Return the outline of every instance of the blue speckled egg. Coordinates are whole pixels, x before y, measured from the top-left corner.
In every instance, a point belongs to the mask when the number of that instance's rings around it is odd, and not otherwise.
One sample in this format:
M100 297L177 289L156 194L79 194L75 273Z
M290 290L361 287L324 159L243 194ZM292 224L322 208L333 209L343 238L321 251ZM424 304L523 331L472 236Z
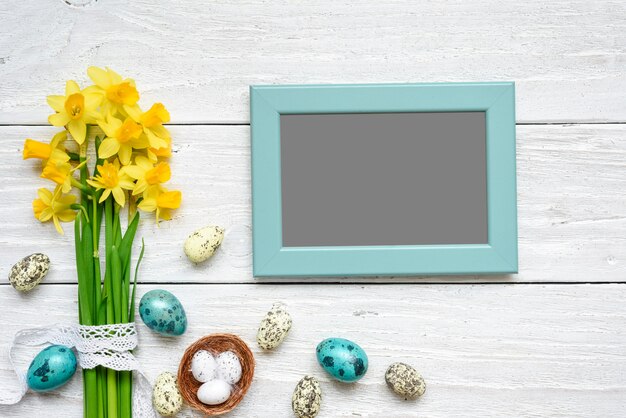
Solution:
M319 364L333 377L338 380L345 382L353 382L357 381L363 377L367 371L368 367L368 358L365 352L360 346L353 342L342 338L329 338L318 344L316 351Z
M44 392L56 389L69 381L76 371L77 365L77 361L74 352L68 347L61 345L51 345L38 353L31 363L27 373L27 383L30 389L37 392Z
M141 318L148 328L164 336L177 336L181 335L186 331L187 325L187 320L184 308L178 299L171 293L165 290L159 289L148 291L140 300L139 311Z

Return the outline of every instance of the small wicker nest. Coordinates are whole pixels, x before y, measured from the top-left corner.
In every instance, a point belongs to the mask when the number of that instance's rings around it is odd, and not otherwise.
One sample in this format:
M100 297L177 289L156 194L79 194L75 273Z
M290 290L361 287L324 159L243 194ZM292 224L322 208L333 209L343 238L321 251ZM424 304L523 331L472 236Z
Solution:
M191 407L209 416L220 415L231 411L240 403L251 385L254 373L255 363L253 354L245 342L235 335L231 334L211 334L198 340L186 349L179 365L178 374L178 383L182 396ZM191 370L191 362L194 354L200 350L206 350L216 355L225 351L231 351L237 355L242 367L242 376L240 381L234 385L231 395L227 401L218 405L208 405L201 403L197 396L198 389L202 384L193 377Z

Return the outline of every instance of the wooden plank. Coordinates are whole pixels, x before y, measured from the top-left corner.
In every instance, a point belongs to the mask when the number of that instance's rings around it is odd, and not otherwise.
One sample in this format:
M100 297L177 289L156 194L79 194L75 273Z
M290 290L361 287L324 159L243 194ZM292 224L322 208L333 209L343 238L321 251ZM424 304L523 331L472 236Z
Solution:
M471 416L516 417L622 417L626 412L626 362L623 300L626 296L626 285L562 285L470 286L466 285L328 286L302 285L268 286L232 285L172 285L165 286L178 296L186 309L190 325L186 334L176 339L157 337L139 323L140 347L136 352L152 381L162 371L175 371L185 348L199 337L216 332L232 332L242 337L255 352L257 369L251 390L233 417L289 417L291 393L297 381L305 374L313 374L322 381L323 407L319 417L467 417ZM5 286L0 288L3 311L0 330L0 391L9 390L12 380L6 353L14 333L23 328L76 320L75 285L42 286L26 297ZM369 372L358 384L348 385L331 382L316 363L314 352L316 343L330 336L343 336L360 344L368 353L370 364ZM75 378L69 386L49 395L28 394L20 405L0 408L2 417L37 416L41 411L62 408L67 416L79 416L82 402L80 378ZM261 353L254 340L258 323L271 304L279 300L287 303L294 320L293 328L285 343L272 353ZM417 402L403 402L387 389L384 382L384 370L394 360L413 364L427 380L427 393ZM153 286L139 286L138 297ZM187 411L180 416L193 416Z
M518 188L520 273L512 276L469 276L463 277L314 279L318 281L419 282L495 281L556 282L624 281L626 274L626 249L623 232L626 227L626 165L626 125L587 125L583 126L518 126ZM252 282L251 268L250 219L249 128L245 126L174 126L172 130L175 143L172 186L183 190L183 206L172 222L162 222L160 228L155 227L150 215L144 216L139 234L146 239L146 262L142 268L140 280L151 282L199 282L203 283ZM0 275L6 277L11 266L19 259L35 251L50 254L53 264L46 283L75 283L72 224L66 224L67 235L59 237L51 224L40 224L32 217L31 200L35 198L37 188L47 186L48 182L38 178L38 162L20 160L24 137L49 138L55 130L47 127L0 127L0 162L1 193L5 198L0 201L0 229ZM208 263L196 266L188 262L182 250L184 240L193 230L209 224L223 225L227 230L224 245Z
M252 84L295 83L356 83L459 81L516 81L518 120L524 122L626 121L626 3L619 0L576 0L511 2L502 0L447 0L409 3L396 0L361 1L357 7L350 1L326 0L307 2L248 0L239 2L190 0L180 2L144 0L133 1L109 0L94 1L91 7L73 8L60 1L39 1L6 0L0 3L0 92L0 124L45 122L49 112L44 96L62 91L66 78L86 82L85 69L90 65L107 65L137 80L146 105L158 99L168 105L174 122L248 122L248 86Z

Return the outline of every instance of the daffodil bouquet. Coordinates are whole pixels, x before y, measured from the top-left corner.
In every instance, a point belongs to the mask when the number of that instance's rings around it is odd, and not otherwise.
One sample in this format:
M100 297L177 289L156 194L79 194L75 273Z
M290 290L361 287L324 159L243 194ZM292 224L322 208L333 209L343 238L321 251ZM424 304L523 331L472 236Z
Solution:
M181 205L181 192L167 190L164 186L172 174L167 160L171 155L171 137L164 125L171 118L162 103L153 104L146 112L139 107L139 94L132 79L125 79L110 69L91 67L86 72L94 84L83 89L74 81L67 81L64 95L49 95L46 100L54 112L48 119L51 125L64 128L48 142L26 139L22 157L42 160L42 177L53 183L53 189L41 188L33 204L34 217L41 222L52 221L59 233L63 235L62 222L74 222L74 230L78 284L79 322L84 325L101 325L134 322L134 300L137 270L143 254L143 245L136 265L131 287L131 250L139 220L139 210L156 213L156 221L171 218L171 211ZM84 417L97 417L128 418L132 417L132 372L98 368L83 370L84 386ZM127 226L123 232L120 211L128 207ZM99 244L104 231L104 253ZM90 126L99 130L90 134Z

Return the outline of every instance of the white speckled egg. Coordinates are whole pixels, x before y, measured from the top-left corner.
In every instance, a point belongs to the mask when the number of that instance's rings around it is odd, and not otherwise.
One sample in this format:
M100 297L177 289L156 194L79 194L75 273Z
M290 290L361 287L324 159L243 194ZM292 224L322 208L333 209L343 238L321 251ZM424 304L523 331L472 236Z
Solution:
M270 310L261 321L257 335L257 342L260 347L264 349L272 349L281 344L286 337L292 326L292 321L291 317L287 311L285 305L281 303L275 303Z
M187 239L184 245L184 251L191 262L198 263L203 262L212 256L221 244L224 236L224 229L217 226L208 226L192 233Z
M218 378L230 384L234 384L238 382L241 378L242 374L242 367L239 359L237 355L229 350L218 355L216 359L217 364L218 368L217 370Z
M390 365L385 374L385 379L388 386L397 394L405 398L405 399L418 397L424 394L426 387L425 381L419 373L411 366L407 364L398 362Z
M217 363L213 355L209 352L205 350L199 350L194 355L191 362L191 370L193 375L196 380L203 383L215 379L217 376Z
M162 372L157 378L153 390L153 404L157 412L163 416L173 416L181 410L183 403L183 399L178 387L176 378L171 372Z
M322 396L321 388L319 382L313 376L305 376L297 384L292 397L292 408L296 417L301 418L314 418L320 411Z
M217 405L225 402L231 396L231 386L225 381L218 379L216 379L202 384L198 390L197 395L199 400L203 403L209 405Z
M23 292L28 292L37 286L49 272L50 260L45 254L39 253L34 253L17 262L12 268L8 277L10 284L17 290Z

